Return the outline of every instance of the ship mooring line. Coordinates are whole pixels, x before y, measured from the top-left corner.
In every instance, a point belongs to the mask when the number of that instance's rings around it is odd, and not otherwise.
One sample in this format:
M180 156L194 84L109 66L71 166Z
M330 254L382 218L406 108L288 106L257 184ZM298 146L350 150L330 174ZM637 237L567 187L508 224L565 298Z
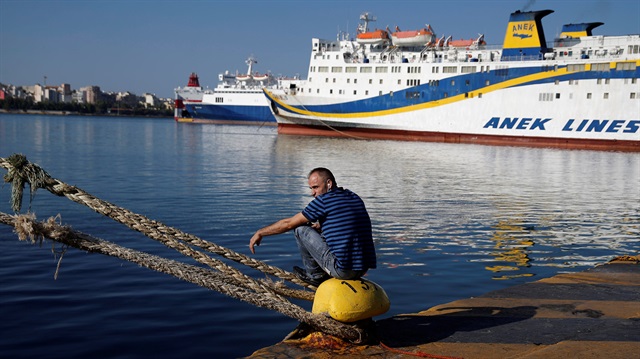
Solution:
M40 243L46 238L63 245L76 248L91 253L97 253L122 259L156 271L171 275L178 278L205 288L212 289L231 297L257 306L277 311L292 318L302 321L323 332L353 341L357 341L361 336L357 329L341 323L323 315L310 313L280 297L275 297L266 292L256 292L239 285L233 276L209 269L172 260L131 249L74 230L70 227L59 224L54 216L43 222L36 221L35 215L31 213L13 216L0 212L0 222L14 227L15 232L20 240L29 240L33 243Z
M291 273L233 251L112 204L95 197L77 187L69 185L52 177L36 164L29 163L24 155L14 154L5 159L0 157L0 166L8 170L3 180L12 184L12 209L19 213L24 185L29 182L31 193L30 204L38 188L43 188L58 196L64 196L75 202L82 204L187 256L218 271L193 266L125 248L72 230L70 227L59 225L53 217L42 223L36 223L34 215L11 216L0 212L0 222L13 226L21 239L28 238L34 241L38 238L47 238L85 251L102 253L137 263L151 269L163 272L255 305L274 310L308 324L318 330L359 344L368 336L360 329L337 321L327 316L311 313L288 302L282 295L300 299L313 300L313 292L290 289L281 283L268 283L256 280L219 260L188 246L192 245L285 280L313 289L316 288L301 281ZM191 278L187 273L191 273L202 278Z

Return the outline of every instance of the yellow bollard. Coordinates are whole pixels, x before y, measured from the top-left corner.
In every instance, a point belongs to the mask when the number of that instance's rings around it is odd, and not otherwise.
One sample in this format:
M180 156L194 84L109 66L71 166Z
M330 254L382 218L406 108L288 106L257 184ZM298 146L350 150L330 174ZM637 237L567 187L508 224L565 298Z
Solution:
M384 290L376 283L364 279L352 280L343 280L332 278L322 283L318 288L315 294L312 310L313 314L325 313L334 319L343 322L354 322L383 314L389 310L390 306L390 302L388 297Z

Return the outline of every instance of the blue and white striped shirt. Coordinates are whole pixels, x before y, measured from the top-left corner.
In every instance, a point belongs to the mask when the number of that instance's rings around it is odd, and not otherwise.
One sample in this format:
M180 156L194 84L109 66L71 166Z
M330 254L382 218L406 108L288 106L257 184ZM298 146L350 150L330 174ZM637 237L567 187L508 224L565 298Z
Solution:
M332 253L336 256L338 268L348 270L365 270L371 268L376 268L376 256L372 236L371 221L363 201L359 196L350 190L339 188L318 196L306 206L302 213L309 221L314 222L319 221L323 236Z

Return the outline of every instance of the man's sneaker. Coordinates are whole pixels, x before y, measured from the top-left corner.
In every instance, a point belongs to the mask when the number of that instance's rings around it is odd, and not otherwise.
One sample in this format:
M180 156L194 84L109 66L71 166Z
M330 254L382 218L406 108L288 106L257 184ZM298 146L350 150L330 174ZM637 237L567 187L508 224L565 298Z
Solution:
M295 266L293 268L294 273L298 279L302 280L303 281L316 287L318 287L321 283L330 278L331 278L329 275L325 274L320 278L316 279L309 276L305 270L299 267Z

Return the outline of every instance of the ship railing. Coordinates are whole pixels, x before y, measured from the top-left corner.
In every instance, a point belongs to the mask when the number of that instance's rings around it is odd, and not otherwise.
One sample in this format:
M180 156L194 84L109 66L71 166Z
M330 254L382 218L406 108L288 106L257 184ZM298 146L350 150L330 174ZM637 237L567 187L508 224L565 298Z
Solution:
M503 56L501 57L501 61L513 61L511 62L520 61L536 61L543 60L543 54L538 54L536 55L523 55Z

